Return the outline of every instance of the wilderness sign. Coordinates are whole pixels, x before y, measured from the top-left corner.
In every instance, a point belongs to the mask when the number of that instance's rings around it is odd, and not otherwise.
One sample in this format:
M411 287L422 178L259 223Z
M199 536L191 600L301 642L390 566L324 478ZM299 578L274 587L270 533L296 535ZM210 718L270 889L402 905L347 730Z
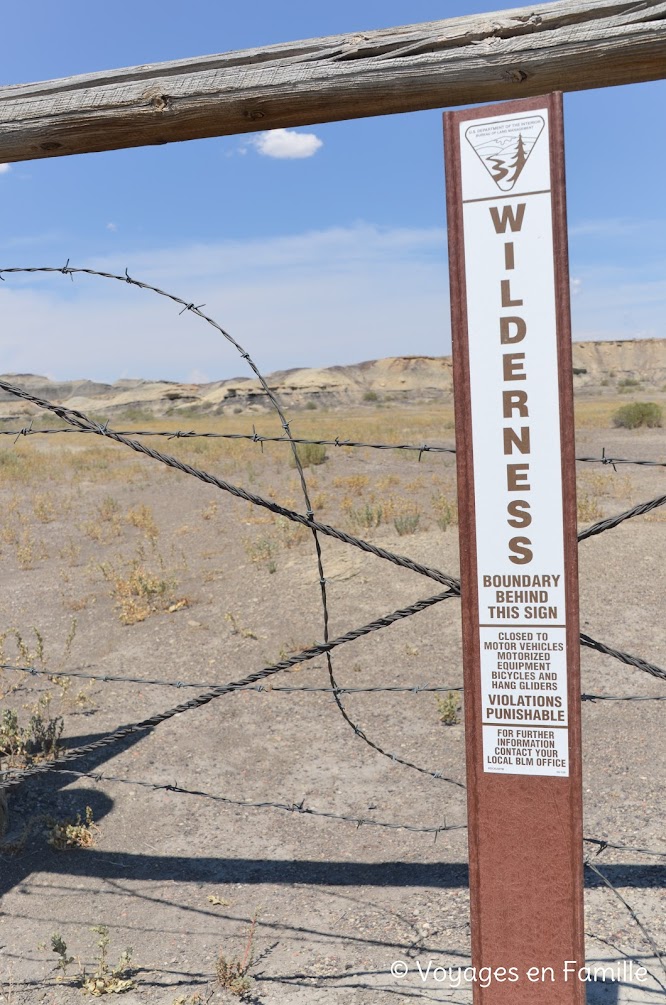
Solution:
M582 922L579 639L573 409L561 98L560 94L445 114L445 126L461 562L473 940L476 966L515 967L520 974L536 964L553 970L561 979L476 989L477 1001L574 1002L584 1001L584 989L560 987L566 959L583 961Z

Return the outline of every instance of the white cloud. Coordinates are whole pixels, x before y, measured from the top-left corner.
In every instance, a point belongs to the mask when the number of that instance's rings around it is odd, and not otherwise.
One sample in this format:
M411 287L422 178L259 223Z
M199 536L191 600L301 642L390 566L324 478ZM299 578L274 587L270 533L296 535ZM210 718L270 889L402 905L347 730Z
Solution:
M109 222L106 226L107 230L113 233L117 232L118 228L117 224L113 222Z
M263 373L294 367L347 364L384 356L449 354L450 350L446 235L442 228L384 228L364 223L286 236L172 246L130 253L123 247L101 258L77 263L124 276L125 265L131 275L180 296L187 303L205 304L204 312L214 318L249 352ZM251 375L246 363L218 331L166 299L121 283L82 276L70 280L59 276L8 276L0 286L4 372L52 372L59 378L87 377L107 381L126 375L187 381L206 375L209 380ZM666 335L666 264L661 257L611 267L585 264L572 255L574 338L611 339Z
M11 169L11 164L7 163L0 163L0 174L3 174L8 173Z
M260 154L277 159L299 159L312 157L323 145L323 141L313 133L298 132L287 129L276 129L259 134L253 141L256 148Z

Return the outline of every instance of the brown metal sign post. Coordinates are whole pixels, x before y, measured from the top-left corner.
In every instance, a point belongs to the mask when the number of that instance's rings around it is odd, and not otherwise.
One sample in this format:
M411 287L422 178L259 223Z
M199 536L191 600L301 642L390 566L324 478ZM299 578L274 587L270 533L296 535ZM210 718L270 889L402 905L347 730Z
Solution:
M474 986L474 1002L485 1005L583 1005L586 986L576 971L584 965L578 594L573 405L561 94L444 114L445 132L461 556L473 967L488 968Z

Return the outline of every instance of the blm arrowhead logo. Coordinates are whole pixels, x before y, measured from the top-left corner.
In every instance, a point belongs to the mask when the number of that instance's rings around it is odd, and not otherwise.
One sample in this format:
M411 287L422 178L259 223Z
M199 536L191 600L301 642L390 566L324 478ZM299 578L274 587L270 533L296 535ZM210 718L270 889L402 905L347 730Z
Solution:
M520 176L545 125L544 119L539 114L472 125L465 131L466 138L499 189L504 192L511 191Z

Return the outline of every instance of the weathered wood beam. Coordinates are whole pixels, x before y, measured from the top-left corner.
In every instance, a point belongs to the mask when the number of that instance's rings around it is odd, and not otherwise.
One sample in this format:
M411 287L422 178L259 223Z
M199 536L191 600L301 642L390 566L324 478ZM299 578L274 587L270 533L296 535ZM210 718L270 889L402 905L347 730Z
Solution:
M177 61L101 72L45 82L0 88L0 163L176 141L527 96L558 90L569 91L658 79L666 76L666 2L662 0L560 0L529 7L357 34L342 35Z

